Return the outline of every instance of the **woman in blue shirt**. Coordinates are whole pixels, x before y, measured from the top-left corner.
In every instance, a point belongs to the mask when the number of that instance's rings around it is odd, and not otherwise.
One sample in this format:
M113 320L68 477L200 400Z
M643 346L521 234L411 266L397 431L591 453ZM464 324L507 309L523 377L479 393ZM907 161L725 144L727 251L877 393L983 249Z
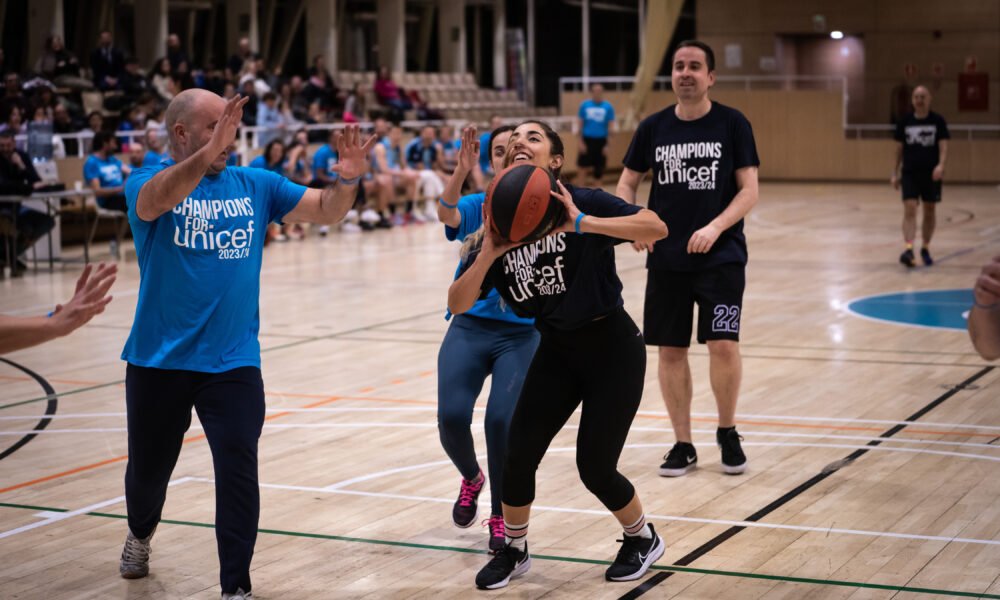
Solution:
M532 325L532 320L518 317L500 299L496 291L476 303L466 314L455 316L442 343L438 360L438 422L442 446L463 477L458 498L453 507L453 521L457 527L471 527L478 515L477 499L487 480L477 461L470 427L475 404L487 376L493 375L485 416L485 428L491 499L491 514L488 521L490 551L500 551L506 543L501 506L501 483L509 424L529 365L539 340L539 335ZM474 126L464 129L455 170L439 203L438 216L445 225L445 235L450 240L466 241L466 237L482 228L485 193L476 193L459 198L463 182L476 166L479 155L479 144ZM490 155L499 171L512 126L495 129L489 137Z

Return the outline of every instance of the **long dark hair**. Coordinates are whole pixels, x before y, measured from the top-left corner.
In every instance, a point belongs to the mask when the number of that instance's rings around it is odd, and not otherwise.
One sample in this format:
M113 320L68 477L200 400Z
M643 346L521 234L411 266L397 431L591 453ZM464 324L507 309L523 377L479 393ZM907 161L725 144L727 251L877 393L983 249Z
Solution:
M282 140L276 139L269 142L265 147L263 155L265 159L265 164L271 166L270 158L271 154L271 151L275 145L280 144L283 148L283 155L279 158L278 165L283 160L287 154L288 149Z
M553 128L543 121L533 119L529 119L518 124L518 127L529 123L539 125L543 132L549 140L551 148L550 153L553 156L561 156L565 159L565 148L560 136ZM551 170L554 178L559 179L561 171L561 167Z

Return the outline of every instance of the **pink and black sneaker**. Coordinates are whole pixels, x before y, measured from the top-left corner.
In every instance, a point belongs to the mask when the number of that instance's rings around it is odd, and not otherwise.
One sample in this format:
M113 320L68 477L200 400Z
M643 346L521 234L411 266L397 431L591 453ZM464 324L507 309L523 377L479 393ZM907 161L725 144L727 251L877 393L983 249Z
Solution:
M467 528L475 522L478 516L478 497L486 481L485 475L481 471L476 482L462 479L459 495L453 507L453 521L456 526L462 528Z
M489 528L489 539L488 546L490 553L495 553L503 549L506 543L504 519L501 515L491 515L488 520L483 523Z

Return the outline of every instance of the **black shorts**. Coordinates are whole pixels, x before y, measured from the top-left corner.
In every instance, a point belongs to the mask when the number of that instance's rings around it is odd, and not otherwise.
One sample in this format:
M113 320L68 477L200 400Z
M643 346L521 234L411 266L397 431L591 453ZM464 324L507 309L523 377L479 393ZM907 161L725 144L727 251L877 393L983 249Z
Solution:
M682 272L648 269L644 313L644 337L647 345L679 347L690 347L694 305L698 304L698 318L697 339L700 344L712 340L739 340L739 335L743 293L745 286L745 266L741 264L725 264L699 271Z
M583 167L589 167L602 168L606 161L603 150L607 143L607 138L598 138L584 137L585 152L581 153L578 157L578 166Z
M942 191L942 181L934 181L932 177L932 171L924 171L908 172L904 171L901 177L902 199L907 200L918 199L924 202L929 202L936 203L941 201Z

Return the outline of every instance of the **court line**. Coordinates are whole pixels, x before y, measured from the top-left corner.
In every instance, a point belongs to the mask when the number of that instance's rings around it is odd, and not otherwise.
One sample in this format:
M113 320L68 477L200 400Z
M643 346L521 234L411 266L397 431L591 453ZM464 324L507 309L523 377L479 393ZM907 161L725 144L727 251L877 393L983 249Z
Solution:
M111 464L127 460L129 455L125 454L68 470L12 485L0 489L0 494L65 477L94 469ZM326 399L306 406L308 408L319 406L338 400L340 397L332 396ZM182 440L182 444L196 441L206 438L205 434L188 437ZM264 418L265 421L282 417L292 413L284 412L280 412L269 415Z
M863 447L856 450L844 458L827 465L818 473L781 496L745 519L749 521L758 521L858 459L881 444L882 440L875 440ZM970 385L993 370L993 365L984 368L936 398L906 418L905 422L914 422L962 390L967 390ZM676 564L687 565L702 557L745 529L745 527L733 526L679 559ZM671 576L671 573L659 573L622 596L621 599L633 599L641 596ZM885 431L879 438L889 438L905 428L907 424L899 424Z
M57 412L58 406L58 399L54 396L55 391L48 381L33 371L23 366L8 359L0 357L0 361L18 369L27 374L33 380L38 383L49 399L43 415L38 421L31 431L25 433L22 438L0 453L0 460L4 459L23 447L36 437L38 433L46 429L51 422L51 417Z
M929 594L945 596L980 598L1000 600L1000 595L934 588L927 588L830 579L809 578L759 573L692 568L674 563L670 565L652 565L649 570L664 573L682 573L807 584ZM357 537L278 529L258 528L260 534L324 540L456 553L486 555L486 551L479 549ZM610 565L612 561L568 556L533 554L532 559L600 566ZM161 519L162 524L214 529L214 524L192 521ZM87 512L86 516L109 519L125 520L127 515L97 512ZM58 509L4 503L0 503L0 507L63 512Z
M916 534L893 532L761 522L703 518L655 514L646 514L647 519L714 525L741 526L751 528L799 531L808 533L837 534L871 537L882 537L946 543L967 543L977 545L1000 546L1000 540L994 540L948 536ZM450 505L454 503L454 498L443 498L345 489L332 486L325 487L303 486L283 484L259 484L261 488L312 493L319 493L445 504ZM532 510L573 514L582 514L607 517L607 510L571 508L540 505L533 505ZM214 479L201 477L189 477L191 482L214 483ZM441 461L433 465L450 464L450 461ZM340 484L346 484L356 480L348 480ZM488 501L484 500L483 505L488 507ZM430 462L419 466L431 466Z

